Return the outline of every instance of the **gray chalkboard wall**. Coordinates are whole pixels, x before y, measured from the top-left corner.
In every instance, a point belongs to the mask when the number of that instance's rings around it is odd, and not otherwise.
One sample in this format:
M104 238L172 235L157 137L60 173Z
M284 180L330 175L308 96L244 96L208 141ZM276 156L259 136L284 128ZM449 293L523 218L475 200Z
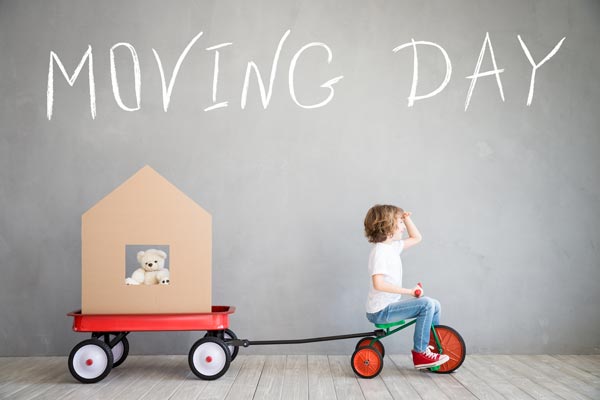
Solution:
M364 315L369 248L361 228L365 213L374 203L394 203L411 211L425 241L403 255L405 287L422 280L429 295L442 301L444 322L461 331L472 353L600 353L600 212L600 74L600 2L592 1L63 1L0 1L0 355L63 355L87 335L74 333L66 313L81 306L81 214L146 164L152 167L213 214L213 303L238 306L230 325L239 336L252 339L293 338L360 332L371 328ZM130 338L133 354L185 354L202 332L132 334ZM354 340L289 347L249 348L244 352L351 354ZM387 339L388 352L409 352L412 332Z

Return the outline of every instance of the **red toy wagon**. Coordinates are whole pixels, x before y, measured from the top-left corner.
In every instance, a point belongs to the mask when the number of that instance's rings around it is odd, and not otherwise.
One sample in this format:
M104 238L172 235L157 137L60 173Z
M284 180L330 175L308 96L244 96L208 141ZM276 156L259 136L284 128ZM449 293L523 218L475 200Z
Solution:
M237 340L236 335L229 328L229 314L234 313L236 307L224 306L213 306L211 313L173 314L148 314L90 315L75 311L68 314L74 318L73 330L77 332L91 332L92 337L77 344L71 351L68 362L70 372L78 380L84 383L95 383L105 378L113 368L123 363L127 357L129 349L127 334L136 331L207 331L204 337L195 342L190 350L188 360L192 372L201 379L214 380L225 374L238 352L238 347L226 344L226 341Z

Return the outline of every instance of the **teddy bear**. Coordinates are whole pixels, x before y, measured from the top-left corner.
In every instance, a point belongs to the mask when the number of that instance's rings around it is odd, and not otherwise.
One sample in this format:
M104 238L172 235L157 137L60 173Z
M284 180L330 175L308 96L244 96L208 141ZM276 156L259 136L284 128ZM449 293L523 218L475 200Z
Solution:
M165 260L167 258L167 254L163 251L155 249L149 249L145 251L139 251L137 254L137 259L140 265L140 268L133 272L132 276L126 279L125 283L128 285L138 285L142 284L149 285L153 285L157 284L166 285L170 283L169 269L164 268Z

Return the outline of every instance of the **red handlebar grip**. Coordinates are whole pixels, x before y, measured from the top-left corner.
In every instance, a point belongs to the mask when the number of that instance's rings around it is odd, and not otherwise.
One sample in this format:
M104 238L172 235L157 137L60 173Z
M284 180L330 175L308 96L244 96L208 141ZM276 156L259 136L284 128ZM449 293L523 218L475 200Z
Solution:
M415 295L417 298L421 296L422 292L423 291L418 289L416 290L415 291ZM422 288L422 284L420 282L416 285Z

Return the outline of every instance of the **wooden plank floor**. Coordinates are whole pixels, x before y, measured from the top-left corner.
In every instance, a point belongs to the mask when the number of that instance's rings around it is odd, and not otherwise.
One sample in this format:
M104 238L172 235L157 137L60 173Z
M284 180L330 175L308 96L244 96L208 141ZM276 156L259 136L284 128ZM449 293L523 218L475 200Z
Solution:
M124 364L114 370L101 382L87 385L79 383L69 374L66 357L0 358L0 399L254 399L338 399L342 400L361 399L512 399L600 399L600 356L549 356L469 355L462 367L453 374L445 375L414 370L407 355L386 356L382 373L376 378L369 380L357 378L352 371L349 356L301 355L269 356L239 355L227 373L217 381L203 381L196 378L189 369L186 356L130 356Z

